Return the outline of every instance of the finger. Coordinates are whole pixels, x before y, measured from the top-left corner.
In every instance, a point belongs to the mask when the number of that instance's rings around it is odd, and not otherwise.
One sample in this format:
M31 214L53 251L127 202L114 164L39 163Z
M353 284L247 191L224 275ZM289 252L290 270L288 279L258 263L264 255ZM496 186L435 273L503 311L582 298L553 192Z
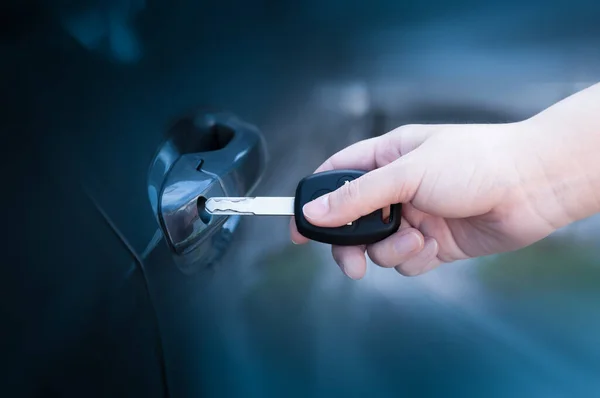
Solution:
M315 173L333 170L336 169L350 169L371 170L377 167L375 159L378 145L378 141L382 140L382 136L360 141L345 148L336 153L329 158L315 170Z
M405 276L416 276L427 272L440 265L441 263L437 256L439 249L438 243L434 238L426 237L423 249L416 255L395 267L396 271Z
M400 230L389 237L381 241L367 247L367 252L370 259L376 264L382 267L388 268L392 268L407 261L418 254L424 247L425 239L420 231L411 227L407 227Z
M376 137L358 142L343 149L332 156L316 169L315 173L337 169L350 168L369 170L384 166L407 154L418 147L432 135L442 128L438 125L403 125L381 136Z
M363 278L366 272L366 267L365 246L332 246L332 256L344 274L345 274L352 279L357 280Z
M383 167L374 170L344 185L331 193L322 196L306 204L303 209L305 217L314 225L326 227L338 227L354 221L361 217L392 204L409 202L414 196L420 184L421 179L424 174L424 170L419 159L419 148L405 156Z
M447 129L449 125L433 124L422 125L416 124L411 124L407 125L403 125L396 128L388 133L391 137L391 139L397 142L402 154L406 154L417 148L429 138L433 135L438 133Z
M298 245L300 244L304 244L309 242L309 240L298 232L294 217L291 217L290 222L290 238L292 242L293 243Z

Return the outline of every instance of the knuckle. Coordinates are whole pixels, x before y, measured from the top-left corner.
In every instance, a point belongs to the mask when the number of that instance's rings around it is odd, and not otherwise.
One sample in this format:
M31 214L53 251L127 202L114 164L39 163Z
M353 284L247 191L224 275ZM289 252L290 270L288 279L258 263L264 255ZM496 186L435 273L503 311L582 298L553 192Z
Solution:
M437 255L437 257L441 263L451 263L458 260L460 258L457 256L453 255L453 254L446 251L440 251Z
M436 133L444 129L441 125L406 124L392 131L393 140L395 141L402 155L405 155L417 148L426 140L438 134Z
M367 252L372 262L377 265L384 268L392 268L398 265L400 261L394 257L392 250L388 247L384 247L376 244L367 248Z
M421 125L417 124L406 124L398 127L391 131L392 135L398 136L400 137L404 136L413 132L421 127Z
M378 249L377 244L373 244L375 245L369 246L367 248L367 254L370 260L375 264L382 267L385 267L385 259L381 257L380 252Z
M361 196L360 179L356 179L340 187L336 194L334 195L335 201L334 206L341 207L345 210L347 209L351 209L353 210L357 208L357 204L360 203Z
M384 268L392 268L398 265L397 261L393 261L390 257L383 255L382 256L378 256L377 255L375 259L372 258L373 262L377 265Z
M391 197L394 204L400 203L413 196L409 189L408 188L407 184L403 183L399 183L392 193Z
M376 154L375 158L377 167L382 167L394 162L401 157L402 153L401 148L401 138L396 138L391 135L388 139L379 141L379 142L376 148Z
M351 183L345 184L342 188L343 196L347 202L351 203L360 199L360 191L361 179L357 179L350 182Z
M391 203L400 203L406 201L407 198L412 198L416 194L416 190L418 190L418 185L414 182L420 178L416 173L407 174L407 168L403 167L394 167L393 177L393 181L390 182L390 197Z
M414 277L419 275L420 273L418 269L414 267L408 267L403 264L400 264L393 268L398 272L398 273L406 277Z

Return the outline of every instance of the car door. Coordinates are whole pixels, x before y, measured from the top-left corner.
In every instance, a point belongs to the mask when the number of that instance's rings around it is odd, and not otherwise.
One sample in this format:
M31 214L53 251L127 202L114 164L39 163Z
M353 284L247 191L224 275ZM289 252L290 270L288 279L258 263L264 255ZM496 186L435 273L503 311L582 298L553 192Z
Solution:
M17 396L196 396L205 390L197 360L207 328L202 312L203 294L217 260L226 250L240 218L220 218L204 223L196 212L198 196L207 195L246 195L257 185L264 171L266 156L264 140L255 127L227 112L196 109L219 88L202 74L196 82L168 68L156 71L158 57L135 66L112 59L109 53L84 47L63 24L61 4L11 4L10 16L23 23L5 31L3 52L12 62L3 65L5 94L11 98L11 112L4 113L3 128L13 139L12 190L18 194L11 204L12 267L3 267L4 291L7 296L2 307L7 372L2 377L2 392ZM90 2L66 10L83 16L119 12L121 8ZM198 66L202 58L194 58L192 65Z

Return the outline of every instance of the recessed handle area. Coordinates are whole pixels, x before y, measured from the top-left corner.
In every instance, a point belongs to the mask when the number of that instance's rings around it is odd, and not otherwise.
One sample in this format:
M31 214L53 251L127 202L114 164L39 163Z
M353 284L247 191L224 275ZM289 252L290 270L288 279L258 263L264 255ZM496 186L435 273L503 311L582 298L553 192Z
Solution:
M168 132L166 140L156 153L149 170L148 189L151 204L166 240L174 255L184 263L209 263L209 258L218 258L219 254L214 251L224 251L223 239L230 236L238 222L230 217L210 215L203 207L207 199L214 196L244 196L249 194L259 182L266 168L267 152L263 137L255 127L246 123L229 113L215 113L198 111L187 115L176 121Z

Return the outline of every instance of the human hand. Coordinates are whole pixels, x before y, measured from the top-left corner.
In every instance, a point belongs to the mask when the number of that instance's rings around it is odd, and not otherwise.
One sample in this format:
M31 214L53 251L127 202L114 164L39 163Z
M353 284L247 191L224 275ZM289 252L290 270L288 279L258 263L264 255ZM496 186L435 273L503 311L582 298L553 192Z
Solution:
M442 263L514 250L530 245L576 219L589 215L589 206L583 210L580 196L591 189L584 176L572 174L584 168L583 162L590 158L590 150L579 144L573 146L572 130L560 128L552 129L550 122L562 108L548 113L517 123L489 125L409 125L398 128L382 136L356 143L335 154L323 163L315 172L347 168L367 170L367 174L304 206L304 214L312 224L327 227L338 227L394 203L403 203L401 226L398 231L383 241L368 246L332 247L333 257L347 275L354 279L361 279L366 271L365 250L373 262L383 267L394 268L403 275L411 276L428 272ZM307 239L299 234L292 219L290 224L292 240L298 244L307 243ZM600 147L596 144L594 157Z

